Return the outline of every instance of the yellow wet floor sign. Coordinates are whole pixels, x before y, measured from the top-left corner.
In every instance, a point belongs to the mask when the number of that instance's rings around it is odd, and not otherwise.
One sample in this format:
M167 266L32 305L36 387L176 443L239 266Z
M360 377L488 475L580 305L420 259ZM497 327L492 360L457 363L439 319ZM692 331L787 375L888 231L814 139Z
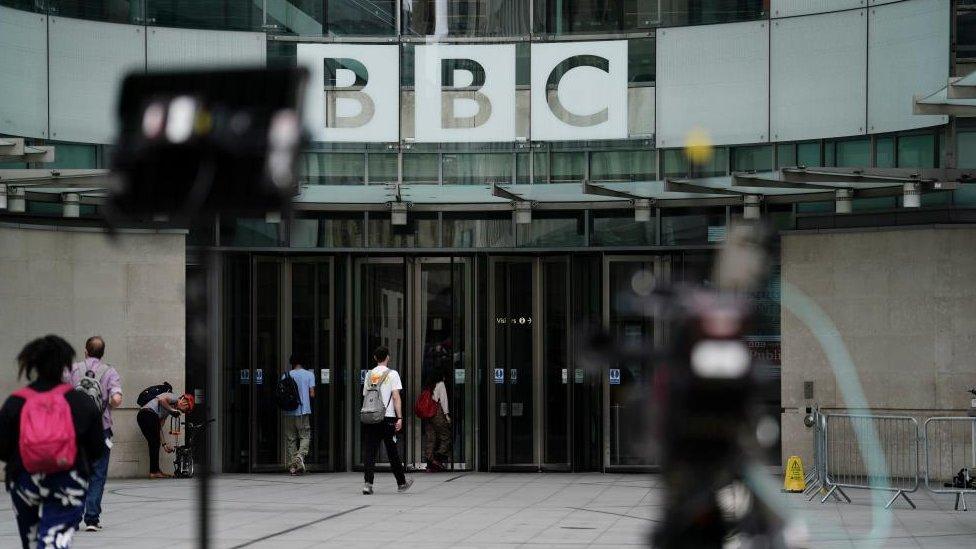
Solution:
M786 468L786 472L784 480L784 490L788 492L803 492L806 488L804 471L800 457L795 455L789 457Z

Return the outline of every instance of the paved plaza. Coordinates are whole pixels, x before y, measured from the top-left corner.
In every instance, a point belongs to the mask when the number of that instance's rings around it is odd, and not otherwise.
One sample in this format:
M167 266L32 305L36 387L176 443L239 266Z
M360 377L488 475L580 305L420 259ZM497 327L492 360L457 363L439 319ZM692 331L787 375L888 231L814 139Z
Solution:
M661 512L660 478L652 475L487 473L415 475L416 483L407 494L397 494L391 474L379 473L374 496L361 496L362 476L351 472L290 477L281 475L225 475L216 480L213 501L216 512L214 547L288 548L335 547L340 548L371 547L411 548L458 547L513 548L642 546ZM866 492L851 491L854 504L809 503L800 495L783 495L788 506L807 523L812 548L886 547L960 548L976 546L976 511L953 512L951 497L918 493L914 498L920 509L911 511L904 502L896 503L891 526L884 539L869 539L872 512ZM76 548L194 547L196 481L178 480L110 480L104 503L104 531L97 533L80 532L75 539ZM9 500L5 498L0 511L0 547L17 547L16 531Z

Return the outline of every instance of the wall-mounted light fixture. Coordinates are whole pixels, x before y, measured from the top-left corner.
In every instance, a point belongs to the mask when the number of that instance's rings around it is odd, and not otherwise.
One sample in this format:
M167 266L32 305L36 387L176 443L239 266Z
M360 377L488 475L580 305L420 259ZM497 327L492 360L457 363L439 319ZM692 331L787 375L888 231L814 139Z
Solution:
M395 226L403 226L408 224L408 204L405 202L390 202L391 224Z
M747 195L743 197L743 219L750 220L757 220L761 218L761 195Z
M531 224L532 220L532 203L528 201L518 201L513 203L515 212L515 220L517 224Z
M68 218L76 218L80 217L80 195L77 193L64 193L62 196L62 209L63 217Z
M633 199L634 211L634 221L640 223L651 221L652 203L650 199Z

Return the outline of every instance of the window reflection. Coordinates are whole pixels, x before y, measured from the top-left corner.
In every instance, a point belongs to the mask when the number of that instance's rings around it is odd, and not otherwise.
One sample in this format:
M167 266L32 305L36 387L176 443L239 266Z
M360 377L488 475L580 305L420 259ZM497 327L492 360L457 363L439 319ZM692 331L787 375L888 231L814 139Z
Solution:
M642 0L535 0L536 25L537 31L559 34L582 34L629 31L652 28L660 23L659 2Z
M420 36L515 36L529 33L529 3L525 0L402 0L403 35Z
M325 0L325 19L326 33L339 36L388 36L396 34L396 15L395 0Z

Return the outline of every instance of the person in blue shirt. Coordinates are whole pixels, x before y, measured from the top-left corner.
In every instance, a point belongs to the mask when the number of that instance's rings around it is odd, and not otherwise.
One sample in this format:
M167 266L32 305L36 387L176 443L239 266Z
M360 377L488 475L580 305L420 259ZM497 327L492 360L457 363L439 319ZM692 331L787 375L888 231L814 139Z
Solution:
M291 475L303 474L306 470L305 459L308 453L310 444L310 431L311 400L315 395L315 378L313 372L305 369L300 358L295 354L288 359L292 369L288 373L296 383L301 404L294 411L285 411L285 433L289 458L288 470Z

